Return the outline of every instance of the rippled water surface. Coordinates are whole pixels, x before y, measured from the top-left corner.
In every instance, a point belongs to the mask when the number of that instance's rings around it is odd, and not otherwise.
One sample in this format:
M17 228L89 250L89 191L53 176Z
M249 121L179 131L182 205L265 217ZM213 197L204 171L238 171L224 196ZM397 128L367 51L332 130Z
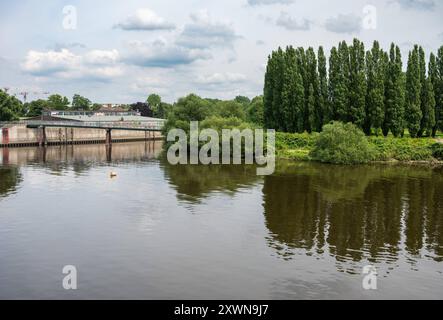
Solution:
M170 166L160 155L161 143L137 143L115 144L109 149L102 145L39 148L0 149L0 298L61 299L85 298L186 299L206 298L227 299L267 299L350 298L367 299L420 298L443 299L443 168L383 165L344 167L307 163L278 162L274 176L258 177L253 166ZM78 290L65 291L62 287L62 268L66 265L76 265L78 273ZM367 291L362 288L362 267L371 264L376 265L378 273L377 290ZM118 176L112 179L108 174L114 170Z

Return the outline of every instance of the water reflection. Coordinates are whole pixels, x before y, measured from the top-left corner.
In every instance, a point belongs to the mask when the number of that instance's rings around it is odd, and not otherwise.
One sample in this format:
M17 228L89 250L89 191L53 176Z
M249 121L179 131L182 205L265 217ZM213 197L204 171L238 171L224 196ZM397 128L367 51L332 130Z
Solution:
M9 196L10 194L15 193L19 186L22 181L22 176L18 167L13 167L7 166L9 167L0 167L0 198Z
M250 187L262 179L256 175L256 167L251 165L247 166L237 165L173 165L169 164L166 158L162 155L160 164L165 173L165 177L177 192L177 197L179 200L193 203L199 203L204 198L209 196L215 192L220 192L231 195L235 194L240 189Z
M443 168L432 168L400 166L372 166L344 167L315 164L293 164L281 163L276 175L265 177L263 191L265 221L270 232L269 243L283 259L290 259L297 248L304 248L308 254L321 254L325 251L340 261L368 259L373 262L384 261L388 263L396 261L404 249L409 256L411 263L415 263L419 255L424 253L439 261L443 261Z
M4 154L0 159L0 165L10 164L18 166L31 165L37 167L42 167L48 170L54 175L62 175L68 171L72 171L76 174L81 174L89 170L94 166L100 165L128 163L147 161L157 158L161 152L162 141L145 141L147 142L119 143L111 146L101 145L82 145L54 146L38 148L32 147L26 148L0 149L0 154Z

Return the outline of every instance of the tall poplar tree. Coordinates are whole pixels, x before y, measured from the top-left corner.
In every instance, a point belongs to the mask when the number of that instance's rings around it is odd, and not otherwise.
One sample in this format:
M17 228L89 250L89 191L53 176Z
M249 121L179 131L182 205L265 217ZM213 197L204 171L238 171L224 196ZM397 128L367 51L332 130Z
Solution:
M322 126L322 110L320 106L319 79L318 71L317 66L317 60L316 55L314 50L311 46L306 52L307 81L308 85L307 102L307 109L308 114L307 119L307 125L306 130L309 132L316 131L320 131ZM310 90L312 85L312 91Z
M386 71L385 94L385 117L383 125L383 133L386 137L390 130L396 138L402 134L404 126L404 94L405 96L403 81L402 61L400 48L393 43L392 43L390 48L389 61L387 65Z
M353 39L353 44L349 49L350 58L349 63L350 67L349 78L349 97L348 120L352 122L361 128L362 128L365 121L365 105L366 97L365 52L364 44L357 39Z
M321 110L321 127L317 130L321 131L323 125L329 123L333 118L333 116L328 97L328 90L327 67L327 62L323 47L321 45L318 50L318 64L319 84L320 88L319 89L319 106Z
M420 78L419 55L419 50L418 45L415 45L413 50L409 53L407 70L406 77L406 113L407 127L412 138L417 136L420 130L420 124L422 116L421 107L421 83Z
M275 66L274 68L275 60L275 52L271 52L273 53L269 57L268 55L268 60L266 70L264 84L264 94L263 98L264 102L264 120L266 128L275 129L275 121L273 111L272 109L273 105L273 94L274 74Z
M340 85L342 92L342 96L343 102L341 105L342 109L338 110L339 120L343 122L347 122L350 121L349 116L349 108L350 76L350 63L349 48L346 41L342 41L339 45L339 49L338 50L339 54L340 72Z
M443 46L441 46L438 51L435 60L435 66L432 66L432 72L430 69L430 74L433 85L436 104L435 107L435 121L436 121L431 135L435 136L438 130L443 130Z
M422 47L420 45L419 50L419 62L420 84L421 89L420 92L420 108L422 113L422 117L420 121L420 128L417 136L420 137L422 136L429 124L428 123L430 120L430 112L434 112L434 110L431 111L431 109L428 103L427 83L426 84L427 79L426 74L426 64L425 53Z
M385 83L385 65L386 61L384 53L380 46L378 41L374 41L371 51L368 51L366 56L367 64L367 73L368 85L367 90L366 111L367 117L365 129L366 133L370 134L370 129L374 127L376 135L378 135L383 124L385 113L384 99Z

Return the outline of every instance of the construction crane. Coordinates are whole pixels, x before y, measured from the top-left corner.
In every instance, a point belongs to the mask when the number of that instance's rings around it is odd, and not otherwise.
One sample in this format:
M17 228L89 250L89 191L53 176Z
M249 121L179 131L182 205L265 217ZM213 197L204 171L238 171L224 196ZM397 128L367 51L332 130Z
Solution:
M32 92L26 91L22 91L24 92L20 92L19 95L21 95L23 98L24 103L28 102L27 101L27 99L28 95ZM45 96L50 94L51 93L44 91L46 92L35 92L35 91L31 93L34 95L45 95Z

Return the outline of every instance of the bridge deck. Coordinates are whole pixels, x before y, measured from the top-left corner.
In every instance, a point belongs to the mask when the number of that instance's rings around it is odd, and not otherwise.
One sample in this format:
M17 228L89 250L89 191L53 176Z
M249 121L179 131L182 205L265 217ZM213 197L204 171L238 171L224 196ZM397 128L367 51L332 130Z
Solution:
M126 123L104 122L52 122L43 122L27 123L26 127L29 128L52 127L65 128L78 128L99 129L109 130L107 129L117 130L142 131L154 132L153 131L157 132L162 130L163 125L163 121L150 122L144 123L136 123L132 124Z

